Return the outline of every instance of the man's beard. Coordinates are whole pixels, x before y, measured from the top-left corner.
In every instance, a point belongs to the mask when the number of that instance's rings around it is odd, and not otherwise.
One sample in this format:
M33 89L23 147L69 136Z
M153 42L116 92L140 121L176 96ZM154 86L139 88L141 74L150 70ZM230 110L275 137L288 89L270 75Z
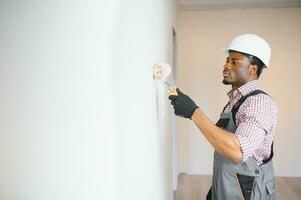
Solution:
M228 85L233 84L229 81L224 79L223 82L223 84Z

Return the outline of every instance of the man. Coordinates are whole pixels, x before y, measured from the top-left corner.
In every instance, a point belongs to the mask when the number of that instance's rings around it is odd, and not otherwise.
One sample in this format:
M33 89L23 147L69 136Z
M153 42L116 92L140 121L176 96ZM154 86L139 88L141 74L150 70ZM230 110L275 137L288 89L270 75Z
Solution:
M169 98L174 108L175 114L192 120L208 141L215 149L214 156L212 186L207 195L207 199L218 200L236 200L240 199L251 200L275 199L275 181L272 160L274 135L277 118L277 108L271 97L260 89L258 80L263 68L268 68L271 52L269 45L265 40L254 34L244 34L235 38L226 50L229 54L223 69L223 84L232 86L232 90L228 93L229 101L221 114L220 118L216 124L212 123L195 103L192 99L177 89L178 95L170 95Z

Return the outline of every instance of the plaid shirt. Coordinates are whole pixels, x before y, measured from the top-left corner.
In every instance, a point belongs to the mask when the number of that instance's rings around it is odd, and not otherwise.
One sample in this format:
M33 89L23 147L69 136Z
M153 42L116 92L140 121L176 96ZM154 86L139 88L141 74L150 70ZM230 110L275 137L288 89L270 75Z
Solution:
M236 115L236 122L237 128L235 133L240 143L243 156L243 161L245 161L252 156L256 161L258 165L262 164L262 161L270 156L271 150L271 146L274 139L277 120L277 109L276 105L270 97L264 94L257 94L257 95L248 97L245 101L240 107ZM237 89L228 93L229 101L229 105L226 107L224 112L230 112L233 106L241 97L246 95L255 90L259 90L259 82L256 80L254 80L249 82Z

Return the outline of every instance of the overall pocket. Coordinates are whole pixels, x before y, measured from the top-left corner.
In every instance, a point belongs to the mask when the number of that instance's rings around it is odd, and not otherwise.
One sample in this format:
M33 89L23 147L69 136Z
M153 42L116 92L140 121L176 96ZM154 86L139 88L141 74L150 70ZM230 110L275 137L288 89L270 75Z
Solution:
M275 198L276 185L275 180L271 180L267 182L266 185L266 193L267 191L266 199L269 200L274 200Z

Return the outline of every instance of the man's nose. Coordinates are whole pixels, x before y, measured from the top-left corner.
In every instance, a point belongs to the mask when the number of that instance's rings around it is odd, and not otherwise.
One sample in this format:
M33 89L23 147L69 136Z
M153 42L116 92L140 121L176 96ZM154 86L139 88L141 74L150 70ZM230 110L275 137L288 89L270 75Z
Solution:
M225 69L231 69L231 66L230 68L229 63L225 63L223 67Z

